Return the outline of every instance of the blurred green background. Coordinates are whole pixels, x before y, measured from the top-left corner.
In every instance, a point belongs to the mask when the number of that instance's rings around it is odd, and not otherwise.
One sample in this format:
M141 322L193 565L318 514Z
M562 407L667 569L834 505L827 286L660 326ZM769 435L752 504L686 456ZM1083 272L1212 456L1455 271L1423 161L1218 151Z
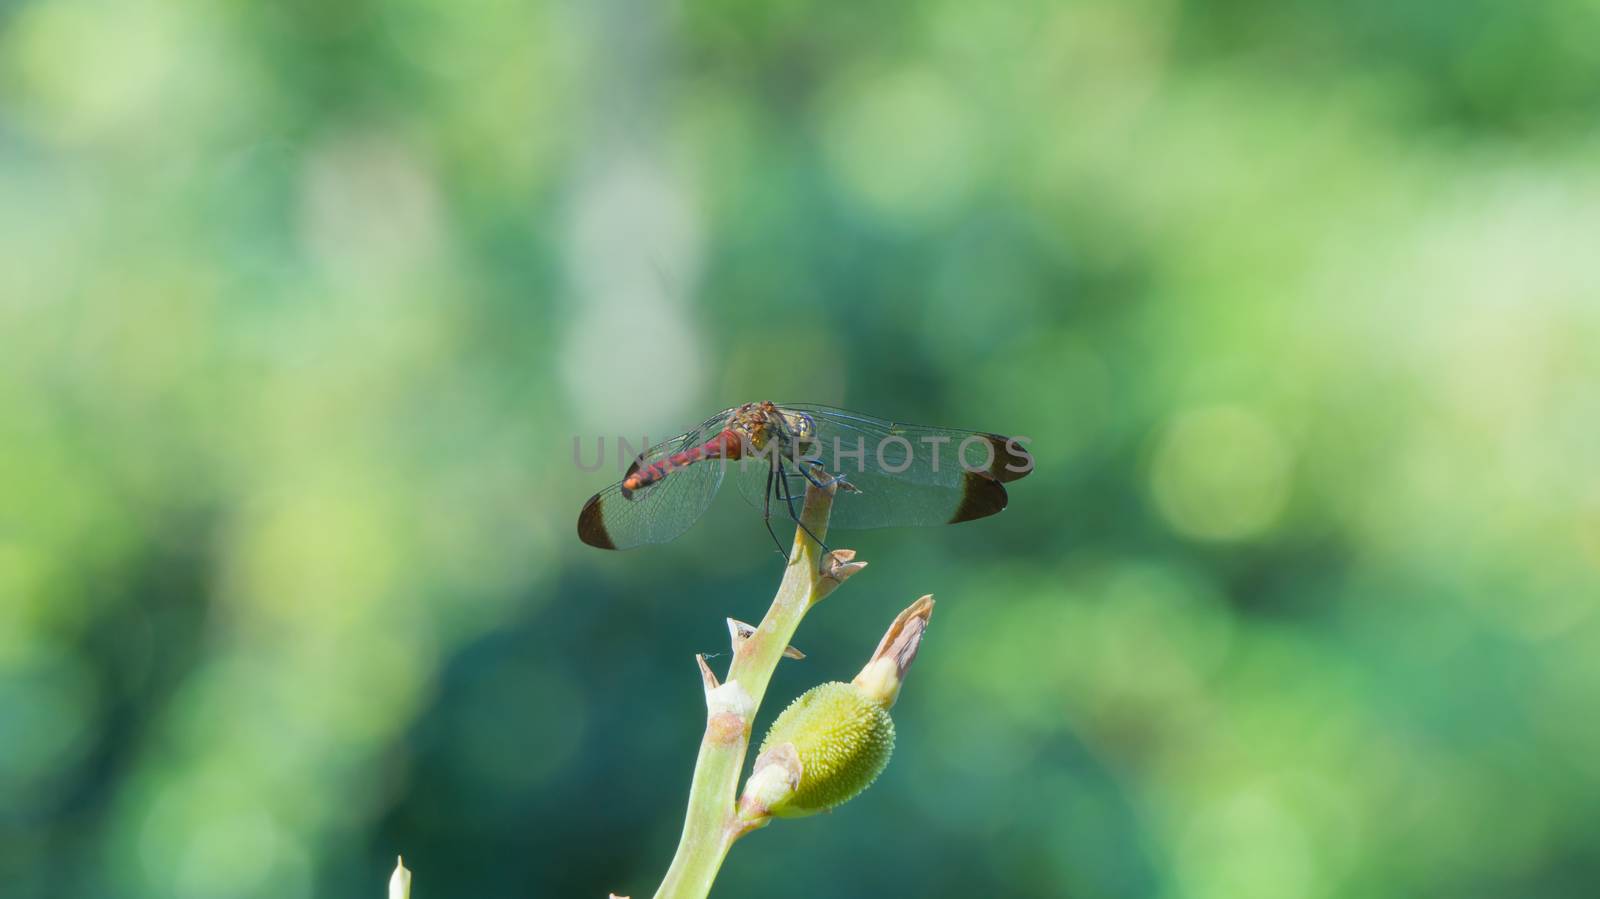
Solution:
M0 2L0 895L34 897L376 897L402 851L423 898L650 895L675 845L703 711L692 653L726 650L723 616L758 619L780 574L765 531L735 495L674 545L611 555L580 545L572 531L580 503L613 476L573 470L573 436L666 436L729 404L764 398L831 403L886 417L1030 435L1039 465L1001 517L941 530L836 533L873 566L812 613L795 640L811 657L781 668L760 725L810 684L853 675L894 613L924 591L941 604L896 716L900 750L877 787L828 817L780 822L734 848L719 896L1320 897L1575 896L1600 883L1600 479L1600 5L1593 1L1373 3L1148 0L1051 3L539 2Z

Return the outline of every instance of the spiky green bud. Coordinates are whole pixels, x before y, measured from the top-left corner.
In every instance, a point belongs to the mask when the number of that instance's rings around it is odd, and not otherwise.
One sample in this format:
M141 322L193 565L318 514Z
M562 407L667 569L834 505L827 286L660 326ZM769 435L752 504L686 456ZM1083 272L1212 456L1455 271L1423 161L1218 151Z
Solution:
M915 659L934 604L930 595L921 597L895 619L866 666L851 683L829 682L807 691L782 712L769 729L739 804L739 818L749 826L760 826L772 817L801 817L834 808L864 791L886 767L894 747L895 731L888 710L897 697L908 670Z
M894 747L894 725L884 705L852 684L832 681L812 688L797 699L777 717L762 744L750 787L765 792L763 804L767 814L780 817L801 817L834 808L864 791L886 767Z

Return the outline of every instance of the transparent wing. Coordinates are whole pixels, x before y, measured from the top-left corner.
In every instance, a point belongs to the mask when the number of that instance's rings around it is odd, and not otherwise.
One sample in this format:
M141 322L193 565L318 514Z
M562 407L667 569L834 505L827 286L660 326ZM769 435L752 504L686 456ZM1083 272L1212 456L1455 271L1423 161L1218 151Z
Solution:
M728 462L726 466L728 476L732 478L748 503L759 510L770 508L771 513L778 518L789 517L785 496L792 496L794 512L799 512L806 488L806 479L798 473L796 467L785 462L784 469L787 473L788 479L786 483L780 483L770 456L755 456ZM769 478L769 471L774 474Z
M848 529L947 524L984 517L1003 510L1008 500L1002 482L1019 478L1031 470L1032 458L999 434L885 421L840 409L812 404L781 404L781 409L809 413L816 426L816 464L810 470L819 478L832 474L841 475L855 490L841 490L835 500L830 526ZM798 465L783 459L782 483L774 482L773 514L787 514L787 505L778 496L780 490L796 498L796 509L808 482ZM759 506L765 494L766 469L753 465L738 477L742 493Z
M600 548L625 549L641 545L669 542L691 527L712 503L723 477L723 467L719 460L708 460L679 468L657 481L623 496L620 481L588 499L580 514L577 531L584 542ZM688 432L657 444L640 454L629 469L629 473L705 442L722 430L732 410L725 410Z

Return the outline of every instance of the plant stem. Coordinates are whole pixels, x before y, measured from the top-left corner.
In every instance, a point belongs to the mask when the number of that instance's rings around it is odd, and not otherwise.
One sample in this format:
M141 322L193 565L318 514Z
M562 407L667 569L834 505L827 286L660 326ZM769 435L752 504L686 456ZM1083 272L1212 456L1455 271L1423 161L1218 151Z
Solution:
M655 897L659 899L705 899L729 847L753 825L738 818L736 811L738 781L748 748L754 718L775 669L806 611L843 578L823 574L821 548L806 532L825 538L834 488L808 487L793 547L778 592L757 630L736 645L725 683L720 685L700 660L707 689L707 724L693 775L684 827L675 857ZM852 554L841 550L835 554L848 563Z

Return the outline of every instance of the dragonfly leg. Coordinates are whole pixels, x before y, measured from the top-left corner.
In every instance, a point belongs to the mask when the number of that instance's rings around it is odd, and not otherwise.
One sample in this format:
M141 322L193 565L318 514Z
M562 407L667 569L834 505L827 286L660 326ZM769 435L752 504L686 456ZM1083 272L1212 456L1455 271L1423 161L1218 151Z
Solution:
M795 508L793 492L788 487L788 474L781 461L777 465L778 473L778 484L783 494L781 498L785 500L790 516L800 528L819 545L823 554L830 552L831 550L824 541L815 535L804 523ZM811 480L811 476L807 474L807 479ZM817 485L825 488L827 485ZM806 471L802 466L802 472ZM814 484L818 482L812 480Z
M778 553L784 560L786 566L789 554L784 550L782 542L773 529L771 522L771 502L774 485L775 468L769 468L763 505L763 522L776 545Z
M836 484L842 490L852 493L860 493L860 490L853 485L841 474L834 474L828 473L825 481L817 476L816 471L820 470L826 472L821 461L817 460L805 460L804 464L797 466L810 483L821 489L825 489Z

